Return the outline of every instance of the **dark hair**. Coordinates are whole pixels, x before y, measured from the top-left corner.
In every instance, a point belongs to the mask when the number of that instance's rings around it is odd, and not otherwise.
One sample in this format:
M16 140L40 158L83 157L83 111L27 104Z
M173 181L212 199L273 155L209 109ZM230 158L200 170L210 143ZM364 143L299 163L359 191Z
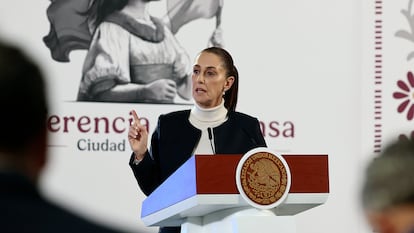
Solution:
M37 137L42 131L46 130L47 106L44 81L40 71L37 66L28 59L19 49L0 43L0 106L1 110L0 117L0 150L7 152L17 152L25 148L31 140Z
M393 206L407 204L414 204L414 141L408 139L406 140L399 140L392 142L386 146L382 153L372 159L366 169L365 181L362 187L362 203L365 209L382 210Z
M234 65L233 59L229 52L222 48L218 47L210 47L201 51L201 53L205 52L210 53L212 53L218 56L219 56L223 63L223 67L225 68L226 72L226 77L234 76L234 82L230 89L228 90L224 96L225 103L224 104L228 111L235 111L236 105L237 105L238 89L238 84L239 80L238 71L236 67Z
M116 11L121 10L128 4L128 0L95 0L91 6L89 8L86 13L88 15L92 17L96 17L94 25L99 25L107 16Z

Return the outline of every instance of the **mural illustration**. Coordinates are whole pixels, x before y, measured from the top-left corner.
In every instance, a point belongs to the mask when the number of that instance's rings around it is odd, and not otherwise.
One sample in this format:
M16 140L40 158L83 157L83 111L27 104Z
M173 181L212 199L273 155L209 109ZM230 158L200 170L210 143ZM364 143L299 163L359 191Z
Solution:
M397 109L398 113L405 114L407 121L413 120L414 116L414 97L413 93L414 87L414 78L413 74L411 70L406 72L406 81L403 79L397 80L396 84L398 88L393 94L393 98L400 102ZM407 9L402 9L401 12L407 21L409 26L409 30L401 29L396 32L395 36L406 40L413 43L414 41L414 13L412 12L413 0L409 0ZM406 58L408 64L414 57L414 51L411 50L408 54ZM412 137L414 135L414 131L411 134Z
M409 0L407 9L402 9L401 12L406 19L410 29L408 31L404 29L398 30L395 34L395 36L406 40L412 42L414 42L414 14L412 11L412 7L413 1L411 0ZM410 51L412 52L409 52L406 59L409 61L414 58L414 51Z
M191 96L191 66L189 56L175 36L182 26L194 20L202 18L216 18L216 27L209 41L209 45L222 47L221 15L223 0L166 0L167 12L164 18L158 18L151 15L148 10L148 6L154 0L56 0L52 1L47 11L47 15L50 22L50 33L43 38L46 45L50 50L52 58L59 62L70 62L69 53L76 49L84 49L88 50L82 69L82 76L78 92L77 101L144 103L178 103L189 100Z

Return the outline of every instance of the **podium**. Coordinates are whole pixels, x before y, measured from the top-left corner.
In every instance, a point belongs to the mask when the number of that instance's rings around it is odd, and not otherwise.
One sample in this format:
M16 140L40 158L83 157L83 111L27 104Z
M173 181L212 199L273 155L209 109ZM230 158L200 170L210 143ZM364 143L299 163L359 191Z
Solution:
M327 202L329 191L328 156L324 154L317 155L307 154L292 154L282 155L290 170L290 186L282 203L272 209L260 209L252 207L240 193L236 183L236 170L243 155L233 154L231 155L194 155L187 161L144 200L142 204L141 218L146 226L182 226L181 232L191 233L230 232L251 232L258 229L262 232L269 232L292 233L296 232L294 215Z

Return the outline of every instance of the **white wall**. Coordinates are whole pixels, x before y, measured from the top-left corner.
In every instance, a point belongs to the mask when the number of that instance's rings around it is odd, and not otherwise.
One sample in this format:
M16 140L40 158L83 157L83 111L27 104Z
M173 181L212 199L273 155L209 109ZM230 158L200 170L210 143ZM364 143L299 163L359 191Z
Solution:
M297 216L298 233L341 233L358 232L364 223L360 217L357 196L362 156L361 152L363 128L361 115L365 110L362 106L362 51L361 14L362 4L357 0L319 0L261 1L257 2L247 1L225 0L223 12L223 26L225 46L233 55L240 72L240 93L238 110L255 116L267 123L274 121L281 123L289 121L294 124L295 134L293 138L266 136L267 145L283 153L329 153L330 195L327 203ZM43 178L42 187L47 194L67 206L91 218L132 231L144 228L140 220L140 203L144 197L139 190L128 166L129 152L128 144L125 152L80 152L76 145L80 139L105 140L120 142L126 138L126 134L109 133L83 134L71 126L68 133L61 132L51 133L50 162ZM149 119L151 132L159 114L188 107L180 105L159 105L92 103L79 103L74 101L81 76L81 68L86 51L76 51L71 54L71 63L59 63L52 60L48 50L41 40L48 33L49 27L45 11L50 1L19 0L3 2L0 12L0 28L1 36L25 47L41 64L47 75L53 115L82 117L81 116L113 118L118 117L129 118L128 111L133 108ZM207 44L207 39L213 28L213 20L199 20L190 23L179 31L176 37L187 50L191 58ZM155 3L151 9L155 14L162 15L163 1ZM155 228L148 231L155 232Z

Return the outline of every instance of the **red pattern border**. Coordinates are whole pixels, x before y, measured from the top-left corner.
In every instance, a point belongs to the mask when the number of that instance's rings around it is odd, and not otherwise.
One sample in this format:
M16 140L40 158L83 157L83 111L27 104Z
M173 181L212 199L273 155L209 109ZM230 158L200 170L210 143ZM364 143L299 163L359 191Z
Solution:
M382 50L383 42L383 0L375 0L375 8L374 31L374 45L375 49L374 68L374 140L373 149L374 153L380 153L382 145L382 86L383 72L382 68L383 60L383 54Z

